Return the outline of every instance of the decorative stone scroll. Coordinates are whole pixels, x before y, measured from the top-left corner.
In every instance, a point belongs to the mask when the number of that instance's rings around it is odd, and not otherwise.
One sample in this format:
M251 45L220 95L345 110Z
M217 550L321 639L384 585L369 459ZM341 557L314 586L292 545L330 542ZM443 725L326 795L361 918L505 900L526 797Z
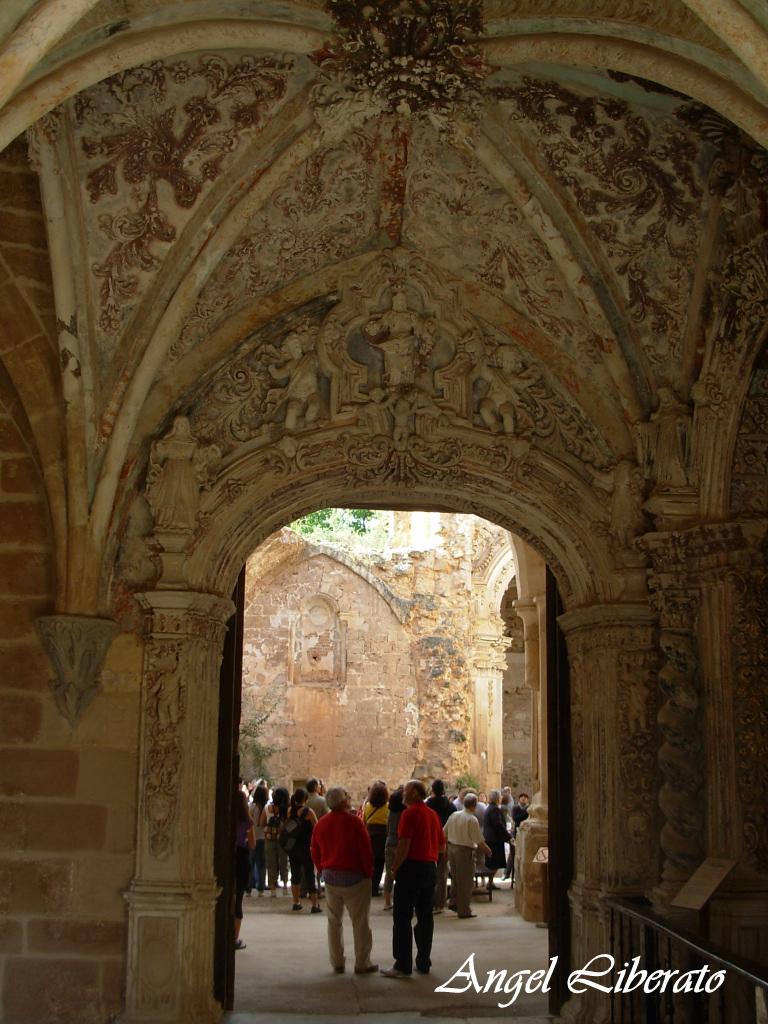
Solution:
M54 615L37 618L36 625L44 646L57 675L51 683L51 688L57 708L73 729L76 725L82 714L93 699L98 688L98 678L108 649L119 628L118 624L110 619L73 615Z

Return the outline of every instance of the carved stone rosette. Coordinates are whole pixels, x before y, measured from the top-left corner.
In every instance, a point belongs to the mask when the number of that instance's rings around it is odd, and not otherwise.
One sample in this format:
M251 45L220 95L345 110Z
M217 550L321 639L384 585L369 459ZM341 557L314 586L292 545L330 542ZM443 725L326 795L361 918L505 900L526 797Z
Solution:
M108 649L119 628L114 620L78 615L54 615L37 618L36 625L57 677L51 682L51 688L57 707L73 729L83 712L92 700L98 687L98 678Z
M567 612L558 619L567 641L570 669L573 790L577 804L577 828L574 834L574 879L570 892L573 921L573 964L581 964L610 948L608 919L600 900L607 895L639 895L653 884L656 872L654 795L656 784L655 762L658 745L656 719L658 700L655 679L657 660L654 613L647 604L596 605ZM570 999L563 1014L564 1020L591 1022L609 1020L607 1000L597 992Z
M128 981L124 1022L214 1022L222 1012L213 999L212 934L217 891L212 864L218 717L218 675L226 622L232 612L232 602L213 595L178 591L157 591L138 595L147 616L142 690L140 807L136 873L126 896L129 906Z

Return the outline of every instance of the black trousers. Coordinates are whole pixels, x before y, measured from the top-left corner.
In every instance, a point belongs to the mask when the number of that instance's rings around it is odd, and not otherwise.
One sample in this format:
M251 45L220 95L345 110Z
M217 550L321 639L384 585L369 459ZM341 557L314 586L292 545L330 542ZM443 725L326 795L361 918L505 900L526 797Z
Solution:
M433 933L433 921L432 908L436 879L436 863L406 859L400 866L396 875L393 898L393 947L394 967L409 975L413 969L413 938L416 943L416 968L425 974L431 967L431 952ZM415 912L416 923L412 930L410 925Z

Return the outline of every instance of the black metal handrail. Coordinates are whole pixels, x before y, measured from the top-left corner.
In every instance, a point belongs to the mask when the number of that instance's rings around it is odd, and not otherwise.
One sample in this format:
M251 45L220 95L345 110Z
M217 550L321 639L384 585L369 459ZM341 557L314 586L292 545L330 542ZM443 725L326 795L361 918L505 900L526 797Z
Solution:
M611 898L607 897L602 901L609 907L638 921L664 936L682 944L703 960L715 962L730 972L737 974L752 984L768 991L768 971L758 963L732 953L694 933L673 925L670 921L645 908L650 905L645 901Z
M605 897L602 902L610 912L610 943L620 962L634 951L641 952L645 967L650 971L662 966L688 971L711 965L725 974L726 983L710 995L700 991L677 993L668 989L644 992L636 990L611 994L611 1021L620 1024L724 1024L750 1024L755 1021L755 989L761 989L768 1003L768 970L762 965L723 948L697 933L690 931L655 913L646 900L614 897Z

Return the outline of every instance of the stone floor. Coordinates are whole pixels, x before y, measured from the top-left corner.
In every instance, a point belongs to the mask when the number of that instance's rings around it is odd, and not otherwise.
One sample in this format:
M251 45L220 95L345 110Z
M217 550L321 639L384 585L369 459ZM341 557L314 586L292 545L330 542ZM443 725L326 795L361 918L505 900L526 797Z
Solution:
M327 951L325 915L310 915L308 905L301 914L291 912L291 899L280 890L278 897L247 897L241 936L248 948L237 953L235 1012L225 1018L227 1024L297 1024L308 1017L325 1024L360 1016L369 1024L431 1024L497 1020L519 1020L528 1024L545 1024L548 1020L546 994L523 994L508 1008L499 1009L496 1003L510 996L469 992L461 994L435 993L434 988L449 979L474 951L476 972L482 985L490 969L537 970L548 967L547 931L523 921L515 911L508 885L496 891L492 903L485 898L475 898L473 909L478 918L461 920L448 911L436 917L432 975L394 981L377 975L355 976L348 961L352 947L351 929L347 921L345 933L349 972L338 976L331 971ZM374 960L384 968L391 966L391 914L382 911L382 899L373 899L371 919L374 935Z

